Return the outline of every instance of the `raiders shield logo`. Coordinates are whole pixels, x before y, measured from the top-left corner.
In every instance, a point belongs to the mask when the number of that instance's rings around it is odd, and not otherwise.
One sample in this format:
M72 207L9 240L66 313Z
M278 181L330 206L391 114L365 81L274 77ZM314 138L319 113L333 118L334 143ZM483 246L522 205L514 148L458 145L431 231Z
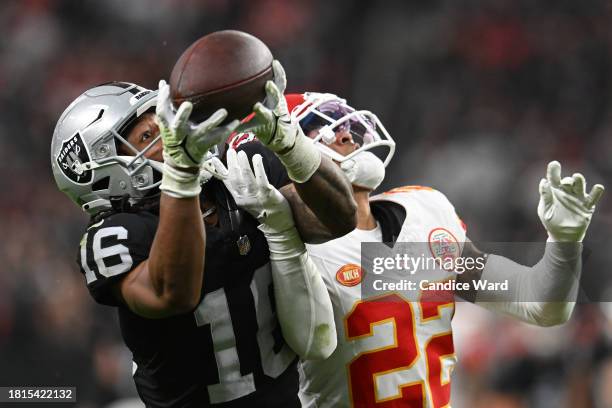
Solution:
M56 161L59 167L65 176L77 184L86 184L90 183L93 177L93 171L85 168L84 163L89 163L91 159L80 134L77 133L62 143L61 149L56 157Z

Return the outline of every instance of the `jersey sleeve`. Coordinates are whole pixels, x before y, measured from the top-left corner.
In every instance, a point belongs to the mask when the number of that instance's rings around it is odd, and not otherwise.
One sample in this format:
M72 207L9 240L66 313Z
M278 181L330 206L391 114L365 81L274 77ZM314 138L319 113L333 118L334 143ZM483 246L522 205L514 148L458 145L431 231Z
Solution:
M318 270L322 277L325 283L328 288L334 288L333 277L335 276L335 272L330 265L326 261L326 249L332 249L334 248L327 243L322 244L315 244L317 245L306 244L308 255Z
M112 306L120 306L111 289L122 277L148 258L150 250L157 227L157 217L148 213L119 213L110 216L97 223L90 226L81 240L77 260L81 270L85 277L88 289L92 297L99 303Z
M459 217L453 204L443 193L437 190L432 190L431 192L432 200L439 209L442 215L443 213L443 218L450 226L457 227L459 231L461 231L464 236L467 229L463 220Z
M262 155L264 167L269 181L277 189L291 183L285 168L276 155L255 138L251 140L247 140L239 144L234 148L238 151L244 151L247 155L249 159L249 162L252 162L252 157L256 154Z

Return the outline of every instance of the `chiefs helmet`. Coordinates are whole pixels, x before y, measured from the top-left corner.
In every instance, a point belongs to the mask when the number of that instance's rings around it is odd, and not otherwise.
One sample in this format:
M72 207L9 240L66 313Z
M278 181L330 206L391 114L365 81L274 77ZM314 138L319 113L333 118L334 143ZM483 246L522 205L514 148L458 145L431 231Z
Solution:
M85 211L93 215L103 210L111 209L113 199L125 199L133 205L160 184L162 164L146 158L143 154L159 140L159 135L147 148L139 151L126 140L123 133L131 123L148 110L155 107L157 93L134 84L122 82L111 82L93 88L85 92L69 105L59 119L54 131L51 147L51 161L54 178L60 190L65 193ZM133 156L118 156L118 143L126 145L129 151L133 152Z
M289 94L285 96L291 117L299 122L300 126L305 134L313 139L316 145L322 152L338 162L346 161L363 151L370 151L379 157L385 166L390 162L395 151L395 143L376 115L366 110L357 110L348 105L345 100L333 94L308 92L303 94ZM346 156L342 155L327 147L336 141L336 131L345 130L349 131L354 142L358 143L360 147Z

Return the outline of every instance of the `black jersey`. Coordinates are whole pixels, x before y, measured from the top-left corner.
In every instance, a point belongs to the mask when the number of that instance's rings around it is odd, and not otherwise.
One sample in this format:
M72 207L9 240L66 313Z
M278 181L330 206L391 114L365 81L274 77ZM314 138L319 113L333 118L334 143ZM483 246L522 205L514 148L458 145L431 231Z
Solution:
M152 212L116 213L89 227L80 245L79 261L91 294L98 302L118 307L122 336L133 354L135 383L139 394L148 407L299 407L296 355L284 342L275 313L268 247L264 236L257 228L257 221L244 212L237 217L232 214L233 199L221 183L213 179L207 185L206 197L215 196L221 227L206 227L207 238L205 270L201 302L193 312L164 319L147 319L134 314L125 306L118 304L111 291L113 285L148 256L158 224L158 216ZM270 182L278 187L288 183L286 172L276 157L255 141L239 146L250 156L256 153L262 154Z

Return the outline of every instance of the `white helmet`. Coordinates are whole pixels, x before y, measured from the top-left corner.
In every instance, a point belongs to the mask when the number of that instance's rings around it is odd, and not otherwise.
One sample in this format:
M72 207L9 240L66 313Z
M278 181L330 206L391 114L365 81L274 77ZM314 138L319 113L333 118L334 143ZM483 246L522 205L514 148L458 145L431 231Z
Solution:
M123 133L138 117L156 105L157 91L152 91L131 83L119 82L110 82L93 88L85 92L69 105L58 121L54 131L51 147L51 161L54 178L60 190L65 193L85 211L93 215L101 211L111 209L113 200L126 200L132 205L159 186L162 164L144 157L145 152L159 140L160 135L146 148L140 152L125 139ZM119 143L123 144L135 154L131 156L119 156L117 152Z
M351 159L358 154L365 151L369 151L377 155L386 167L392 158L395 151L395 143L376 115L366 110L357 110L347 104L345 99L329 93L322 93L309 92L302 94L289 94L285 95L291 117L299 122L301 128L307 136L311 130L318 130L313 139L317 147L325 154L340 163ZM336 141L336 132L344 129L349 130L354 142L360 145L358 149L345 156L327 147Z

